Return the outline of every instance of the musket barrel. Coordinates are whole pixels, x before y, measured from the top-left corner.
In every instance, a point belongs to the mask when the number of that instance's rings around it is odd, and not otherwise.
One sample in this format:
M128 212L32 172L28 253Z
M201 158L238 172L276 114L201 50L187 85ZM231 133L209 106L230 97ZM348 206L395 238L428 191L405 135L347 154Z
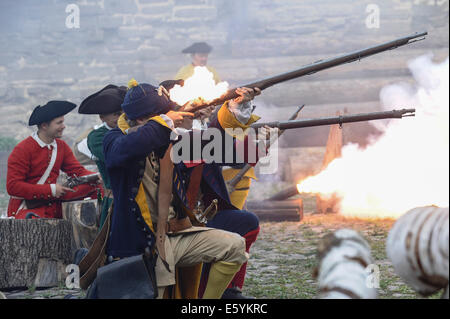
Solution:
M231 188L229 188L230 193L233 191L237 184L243 177L252 167L253 166L247 163L244 167L239 170L239 171L231 180L227 181L227 185ZM299 112L305 107L305 103L296 109L296 110L289 118L289 120L295 120L298 116ZM283 133L283 131L279 131L278 137L280 137Z
M241 86L252 88L257 87L262 90L279 83L307 75L336 66L356 61L369 56L389 50L421 40L427 35L427 32L420 32L378 45L370 47L332 58L318 61L295 70L248 84ZM195 111L208 106L223 104L226 101L237 97L236 88L231 88L224 95L208 103L195 105Z
M282 130L327 125L340 124L355 122L368 121L373 120L395 118L401 118L404 116L411 116L415 111L415 109L403 109L401 110L395 110L383 112L361 113L362 114L347 115L332 117L328 117L312 119L306 119L291 121L280 121L260 123L255 123L250 126L255 129L265 126L276 128Z
M275 84L299 77L310 74L342 64L353 62L369 56L405 45L410 43L410 41L418 38L427 35L427 32L418 33L378 45L346 54L333 58L318 61L294 71L286 73L260 81L245 85L249 88L257 87L262 90Z

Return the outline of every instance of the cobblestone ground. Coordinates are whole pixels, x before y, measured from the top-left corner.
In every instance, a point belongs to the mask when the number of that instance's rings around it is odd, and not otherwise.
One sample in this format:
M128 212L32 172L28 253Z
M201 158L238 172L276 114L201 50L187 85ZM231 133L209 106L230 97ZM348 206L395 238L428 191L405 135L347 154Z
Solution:
M298 222L261 223L261 229L259 237L250 250L251 256L248 264L246 282L243 290L244 294L253 296L257 298L275 298L306 299L315 298L317 294L317 283L312 274L317 264L316 255L317 244L323 236L340 228L351 228L360 232L370 244L372 256L380 271L380 279L379 298L400 299L424 299L410 288L395 274L391 263L387 258L385 250L385 243L388 233L394 222L393 220L363 220L343 217L335 214L317 214L309 213L313 205L313 200L308 198L304 200L305 215L302 221ZM86 292L79 290L66 288L63 283L58 287L43 290L30 288L26 290L4 292L7 298L16 299L61 299L70 294L77 298L84 298ZM441 292L439 292L427 298L440 298Z

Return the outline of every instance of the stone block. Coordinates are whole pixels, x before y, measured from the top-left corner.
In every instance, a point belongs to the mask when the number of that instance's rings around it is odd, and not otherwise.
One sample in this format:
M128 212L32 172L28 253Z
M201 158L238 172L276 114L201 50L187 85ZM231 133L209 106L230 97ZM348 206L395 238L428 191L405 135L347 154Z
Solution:
M103 14L105 10L97 3L87 3L85 4L80 4L78 5L80 10L80 20L83 19L84 21L84 17L89 17L89 18L93 16L98 16Z
M104 10L105 14L109 15L120 14L134 14L138 13L138 8L135 1L133 0L109 0L104 2Z
M118 32L118 36L121 38L130 39L144 38L145 40L146 34L151 35L153 31L153 27L150 25L146 25L140 27L136 26L126 27L120 27Z
M122 26L123 22L123 18L124 17L115 15L111 16L106 15L102 15L98 17L98 27L104 29L117 29Z
M171 15L158 14L160 15L150 15L146 14L148 15L138 15L134 17L134 26L149 26L157 24L163 23L169 19Z
M182 6L178 7L175 7L173 11L173 17L176 18L183 18L188 19L197 18L206 20L215 19L217 18L217 9L216 7L208 6Z
M210 0L174 0L175 5L178 6L194 5L198 6L201 5L205 5L209 4Z
M174 7L172 2L167 1L165 2L159 2L140 6L140 13L146 15L157 15L170 16L172 15L172 11Z
M154 59L158 57L162 52L161 48L159 47L149 46L143 45L137 49L136 55L138 58L146 60L147 59Z

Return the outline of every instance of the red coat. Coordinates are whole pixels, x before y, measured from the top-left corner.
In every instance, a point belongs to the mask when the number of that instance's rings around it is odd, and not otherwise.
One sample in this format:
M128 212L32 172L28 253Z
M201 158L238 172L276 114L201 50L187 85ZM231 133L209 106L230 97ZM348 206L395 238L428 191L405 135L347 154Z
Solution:
M19 210L23 199L43 199L56 200L52 193L52 188L51 184L55 184L61 170L71 176L75 175L82 176L94 173L87 170L77 161L68 145L62 139L55 139L57 151L54 165L48 177L43 184L38 185L37 183L43 175L50 163L53 151L41 141L30 136L18 144L11 153L8 159L7 182L7 192L11 196L8 207L8 216L13 216L18 219L24 218L28 212L33 212L44 218L62 218L61 202L54 202L32 209L23 208ZM87 185L80 185L74 188L75 192L68 192L60 199L67 200L74 199L80 199L89 196L95 199L97 194L95 186Z

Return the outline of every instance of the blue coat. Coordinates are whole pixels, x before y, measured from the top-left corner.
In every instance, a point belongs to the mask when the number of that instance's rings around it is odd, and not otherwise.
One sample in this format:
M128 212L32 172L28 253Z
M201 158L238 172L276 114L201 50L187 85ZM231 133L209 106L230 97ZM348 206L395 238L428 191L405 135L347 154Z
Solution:
M145 167L145 161L147 156L154 151L161 156L165 153L170 141L170 129L154 121L150 121L135 132L126 135L119 128L109 131L104 138L103 145L106 165L109 174L114 197L114 209L111 222L111 230L106 250L109 257L127 257L143 253L146 247L151 246L154 237L151 222L144 220L144 209L141 201L142 195L140 189Z
M146 157L153 151L160 159L169 147L171 130L160 121L156 119L149 122L132 133L126 134L119 128L111 130L104 136L103 145L106 166L109 174L114 197L114 209L111 222L111 229L106 250L109 257L127 257L142 253L145 249L153 244L154 238L154 231L143 187L141 183L145 169ZM216 163L204 164L201 187L203 192L205 205L209 205L215 197L219 200L219 210L235 210L236 208L231 204L221 170L221 165L234 166L234 163ZM184 163L175 164L174 173L174 193L178 194L179 199L187 206L186 191L192 169L187 167ZM222 131L222 137L226 134L217 121L214 126ZM223 149L222 153L225 158L225 150ZM208 143L204 141L204 146ZM225 143L221 144L225 147Z

